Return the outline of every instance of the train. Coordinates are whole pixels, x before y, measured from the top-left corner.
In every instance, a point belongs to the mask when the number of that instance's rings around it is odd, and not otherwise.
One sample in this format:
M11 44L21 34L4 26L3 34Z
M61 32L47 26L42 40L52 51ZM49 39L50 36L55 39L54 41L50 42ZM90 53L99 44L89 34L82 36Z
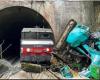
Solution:
M54 43L55 42L53 32L51 29L47 28L23 28L21 34L21 45L20 58L20 62L23 63L23 62L25 63L29 63L43 65L43 66L46 65L50 65L50 62L52 54Z

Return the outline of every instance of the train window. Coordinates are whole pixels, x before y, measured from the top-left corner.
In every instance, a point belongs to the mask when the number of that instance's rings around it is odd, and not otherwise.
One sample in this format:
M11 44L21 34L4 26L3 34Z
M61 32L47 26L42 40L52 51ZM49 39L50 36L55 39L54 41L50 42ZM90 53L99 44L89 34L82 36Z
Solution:
M36 39L37 38L36 34L37 36L36 32L32 33L34 32L26 32L22 33L22 39Z
M41 33L40 31L39 36L38 38L41 39L51 39L52 38L52 34L50 33L44 33L46 32L42 33L44 32Z
M53 40L53 34L49 32L23 32L22 35L22 39L49 39Z

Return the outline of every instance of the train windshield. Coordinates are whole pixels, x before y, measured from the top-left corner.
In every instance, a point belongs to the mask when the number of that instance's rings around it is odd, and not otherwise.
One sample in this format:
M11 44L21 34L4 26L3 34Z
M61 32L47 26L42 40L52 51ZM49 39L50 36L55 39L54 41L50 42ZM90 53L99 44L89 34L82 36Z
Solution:
M53 41L53 34L50 32L23 32L22 35L22 39L52 39Z

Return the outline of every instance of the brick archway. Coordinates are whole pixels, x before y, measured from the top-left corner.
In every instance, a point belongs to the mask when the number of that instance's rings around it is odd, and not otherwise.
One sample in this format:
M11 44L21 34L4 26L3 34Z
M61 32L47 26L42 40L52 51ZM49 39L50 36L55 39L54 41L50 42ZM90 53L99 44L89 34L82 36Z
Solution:
M54 8L54 7L50 2L46 1L42 0L44 1L40 0L42 1L35 0L37 1L27 0L0 0L0 10L2 10L8 7L21 6L26 7L32 9L36 11L40 14L47 20L50 25L52 29L54 34L55 40L57 40L58 36L57 34L59 33L57 29L56 22L55 21Z
M5 52L3 56L6 57L11 57L15 56L13 57L19 56L20 50L20 44L21 32L22 28L27 27L32 27L36 26L48 28L52 28L51 27L45 18L40 14L34 10L26 7L20 6L15 6L11 7L8 7L0 11L0 36L1 34L0 39L0 41L5 40L5 43L3 49L7 47L7 45L12 44L11 48L7 49L9 50Z

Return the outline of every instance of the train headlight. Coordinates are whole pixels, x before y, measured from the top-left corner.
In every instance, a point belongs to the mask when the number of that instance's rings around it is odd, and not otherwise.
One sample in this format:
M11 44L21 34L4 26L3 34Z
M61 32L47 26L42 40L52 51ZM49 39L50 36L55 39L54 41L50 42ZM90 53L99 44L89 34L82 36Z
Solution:
M31 52L31 49L29 48L26 49L27 52Z
M23 53L23 48L21 48L21 53Z
M48 48L46 48L46 51L49 52L51 50Z

